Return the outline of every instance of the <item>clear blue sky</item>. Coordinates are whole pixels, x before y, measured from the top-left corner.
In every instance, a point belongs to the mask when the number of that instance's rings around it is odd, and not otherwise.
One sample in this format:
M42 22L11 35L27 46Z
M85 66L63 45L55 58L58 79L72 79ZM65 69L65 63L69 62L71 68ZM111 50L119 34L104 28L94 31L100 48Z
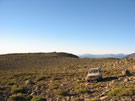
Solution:
M62 52L68 52L76 54L91 53L97 54L114 53L131 53L135 52L135 0L0 0L0 54L10 53L31 52L50 52L55 51Z

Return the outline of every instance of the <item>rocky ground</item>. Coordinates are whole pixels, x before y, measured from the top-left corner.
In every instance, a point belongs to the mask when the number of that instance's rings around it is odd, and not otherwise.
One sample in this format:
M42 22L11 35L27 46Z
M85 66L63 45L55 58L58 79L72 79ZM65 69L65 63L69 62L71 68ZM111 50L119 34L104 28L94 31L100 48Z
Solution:
M29 67L29 69L23 68L0 69L0 101L54 101L134 101L135 99L135 69L134 64L135 66L135 60L131 59L132 60L121 59L123 60L113 59L82 59L66 58L61 60L61 59L56 58L56 60L54 60L45 65L43 64L39 67ZM95 67L100 67L102 71L103 78L102 81L98 82L97 81L91 82L87 82L85 79L88 69Z

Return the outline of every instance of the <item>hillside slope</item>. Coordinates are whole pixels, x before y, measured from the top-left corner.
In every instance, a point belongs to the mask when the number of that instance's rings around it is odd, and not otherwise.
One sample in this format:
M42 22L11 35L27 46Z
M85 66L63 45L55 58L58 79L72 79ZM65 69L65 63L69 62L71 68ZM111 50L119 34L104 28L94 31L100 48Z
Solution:
M38 101L94 101L134 101L130 99L135 99L135 91L134 87L135 81L135 74L133 68L132 68L135 63L135 60L117 59L106 58L100 59L96 59L80 58L68 56L67 55L69 54L63 54L67 56L65 56L64 56L60 53L53 53L49 54L40 53L36 54L18 54L4 55L0 56L0 101L37 101L36 99L40 99ZM98 82L86 82L85 78L89 69L95 67L100 67L102 71L102 75L103 77L102 81ZM121 71L126 70L124 69L128 69L131 73L131 75L123 75Z
M131 53L133 54L129 54L128 56L126 56L127 59L131 59L135 58L135 53Z
M60 62L57 62L61 60L61 62L63 58L73 58L75 59L79 57L77 56L72 54L66 53L61 53L63 52L59 53L53 52L51 53L26 53L14 54L0 55L0 68L6 69L13 68L27 68L27 69L32 67L36 67L37 68L41 67L50 66L48 65L52 66L59 63Z

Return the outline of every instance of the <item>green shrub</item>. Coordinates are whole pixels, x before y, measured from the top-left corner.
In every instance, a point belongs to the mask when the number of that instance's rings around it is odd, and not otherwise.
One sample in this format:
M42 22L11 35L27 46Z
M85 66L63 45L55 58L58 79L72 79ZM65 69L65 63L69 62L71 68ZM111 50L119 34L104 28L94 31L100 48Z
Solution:
M2 91L6 90L6 87L4 86L0 86L0 90L2 90Z
M102 101L100 99L96 98L92 98L92 99L87 100L89 101Z
M26 93L27 91L27 89L25 87L16 85L13 85L12 88L12 93Z
M121 88L116 88L109 92L108 95L109 96L131 96L135 94L135 89L133 88L127 88L119 87Z
M17 94L11 95L8 100L9 101L26 101L25 96L23 94L19 93Z
M64 96L68 95L68 90L64 89L57 89L57 91L56 89L54 93L57 95L61 95Z
M79 94L83 94L90 93L90 90L84 86L78 86L75 88L75 92Z
M91 88L95 88L100 87L100 84L94 83L95 84L91 85Z
M83 101L85 100L78 97L75 98L71 101Z
M30 100L33 101L48 101L46 99L40 96L32 96L34 97Z
M59 85L55 83L52 83L49 87L52 89L58 89L59 87Z

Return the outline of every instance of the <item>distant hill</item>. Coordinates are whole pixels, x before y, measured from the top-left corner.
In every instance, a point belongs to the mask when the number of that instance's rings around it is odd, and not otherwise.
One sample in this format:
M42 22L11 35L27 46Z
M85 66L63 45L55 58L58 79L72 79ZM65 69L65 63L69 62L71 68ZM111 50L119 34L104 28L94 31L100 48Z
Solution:
M61 52L50 52L48 53L18 53L10 54L0 55L0 57L4 57L4 56L8 57L15 56L39 56L52 57L67 57L76 58L80 58L78 56L73 54Z
M12 54L0 55L0 68L5 68L3 69L7 68L5 69L12 68L10 69L15 68L22 68L26 67L27 68L32 67L36 67L36 68L40 67L44 67L51 66L59 64L59 62L63 63L64 65L64 59L72 58L75 59L80 57L77 56L72 54L60 52L59 53L55 52L50 52L52 53L22 53Z
M124 54L102 54L104 55L98 54L100 55L92 54L85 54L78 56L81 58L123 58L127 56Z
M129 59L135 58L135 53L134 53L127 55L126 58Z

